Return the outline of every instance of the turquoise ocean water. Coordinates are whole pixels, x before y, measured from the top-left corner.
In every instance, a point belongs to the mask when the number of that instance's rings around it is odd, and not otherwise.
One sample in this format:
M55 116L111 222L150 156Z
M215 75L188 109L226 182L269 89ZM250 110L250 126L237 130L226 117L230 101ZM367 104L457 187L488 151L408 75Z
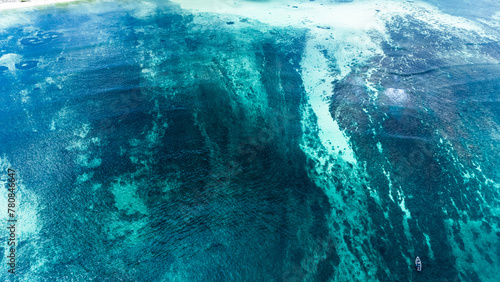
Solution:
M283 1L85 1L25 10L0 11L0 178L6 188L8 167L17 170L16 276L7 273L8 228L0 230L1 281L499 281L500 239L500 4L495 1ZM7 189L0 194L2 226L7 227ZM413 264L416 255L422 259L423 271L417 274Z

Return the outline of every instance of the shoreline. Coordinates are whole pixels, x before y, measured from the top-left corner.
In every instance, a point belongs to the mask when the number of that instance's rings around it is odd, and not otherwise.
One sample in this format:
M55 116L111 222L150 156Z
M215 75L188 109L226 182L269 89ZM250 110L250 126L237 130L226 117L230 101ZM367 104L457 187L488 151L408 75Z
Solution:
M25 2L21 2L21 0L0 0L0 11L16 10L18 9L31 8L35 7L52 5L57 4L67 3L80 1L82 0L30 0Z

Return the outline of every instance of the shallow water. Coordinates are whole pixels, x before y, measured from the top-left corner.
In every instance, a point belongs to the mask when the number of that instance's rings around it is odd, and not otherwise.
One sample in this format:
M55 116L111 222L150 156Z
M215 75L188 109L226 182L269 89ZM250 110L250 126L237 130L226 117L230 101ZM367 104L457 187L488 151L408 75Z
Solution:
M489 1L479 2L477 11L466 13L468 1L457 5L429 2L356 1L347 3L330 1L236 1L195 2L194 1L98 1L3 12L0 19L0 165L3 171L13 167L18 173L17 276L0 271L0 277L5 281L497 281L500 256L499 156L500 114L498 91L500 84L499 8L482 9ZM417 255L422 259L423 271L417 274L412 263ZM2 264L6 263L7 245L2 244ZM0 201L7 204L7 193L2 193Z

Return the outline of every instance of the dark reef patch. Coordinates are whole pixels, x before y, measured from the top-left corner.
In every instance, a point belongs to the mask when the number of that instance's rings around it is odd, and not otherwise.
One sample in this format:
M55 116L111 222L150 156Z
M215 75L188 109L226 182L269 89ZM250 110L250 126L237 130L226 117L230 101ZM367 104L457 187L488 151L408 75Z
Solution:
M37 67L38 63L38 61L25 61L15 64L15 66L17 69L24 70L31 69Z

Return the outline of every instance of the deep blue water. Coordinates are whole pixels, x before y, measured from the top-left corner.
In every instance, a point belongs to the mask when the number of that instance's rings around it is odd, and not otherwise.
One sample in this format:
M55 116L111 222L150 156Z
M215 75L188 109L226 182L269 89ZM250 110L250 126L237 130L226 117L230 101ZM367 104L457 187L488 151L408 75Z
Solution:
M97 1L47 7L29 11L3 11L0 29L0 165L3 172L12 167L18 172L18 236L16 276L0 271L2 281L489 281L498 280L500 253L499 159L500 115L498 92L500 88L500 54L497 6L483 2L473 14L465 1L455 7L447 2L433 3L440 9L416 8L417 14L396 12L383 22L384 34L367 34L381 52L372 52L370 45L333 24L331 29L269 24L260 18L244 17L225 12L199 13L170 2ZM423 261L423 272L417 273L412 264L417 254ZM359 5L354 3L334 3L318 1L317 5ZM2 262L4 266L9 248L2 243ZM439 20L432 26L426 13ZM477 29L455 23L472 22ZM359 50L358 57L346 56Z

